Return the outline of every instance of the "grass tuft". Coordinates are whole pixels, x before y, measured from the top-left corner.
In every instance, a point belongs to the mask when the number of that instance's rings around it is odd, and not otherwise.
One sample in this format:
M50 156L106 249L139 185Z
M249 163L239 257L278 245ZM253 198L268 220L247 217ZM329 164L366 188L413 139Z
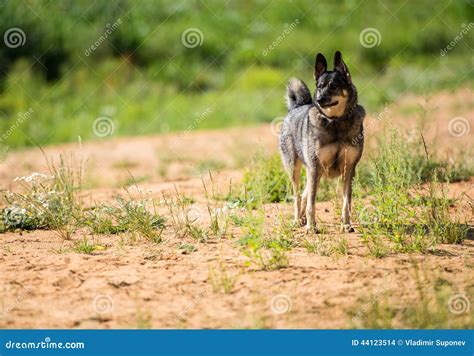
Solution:
M64 239L70 239L77 227L77 223L82 213L82 203L79 194L82 188L82 160L77 165L73 155L69 163L62 155L58 166L48 160L49 174L34 173L29 176L18 177L14 180L20 184L20 192L3 191L3 199L5 206L2 212L3 218L3 231L46 229L53 230Z
M407 152L403 138L396 131L392 131L379 142L379 154L370 163L370 180L357 180L356 187L355 212L362 238L372 253L380 258L391 250L405 252L427 252L435 248L437 243L458 243L463 241L467 234L467 225L461 221L463 217L450 214L451 201L448 197L439 179L449 182L450 172L435 171L430 174L428 183L424 183L427 176L422 175L419 170L415 170L414 155ZM390 246L381 242L382 238L389 238ZM426 156L427 165L430 166L430 159ZM369 196L364 199L368 191Z

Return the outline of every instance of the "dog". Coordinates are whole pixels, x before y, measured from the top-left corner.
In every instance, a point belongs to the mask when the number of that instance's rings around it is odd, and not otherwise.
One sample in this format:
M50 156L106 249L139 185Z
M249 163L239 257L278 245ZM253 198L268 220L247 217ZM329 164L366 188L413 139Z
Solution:
M279 136L279 148L283 165L291 181L294 198L294 218L296 223L306 225L306 232L317 232L315 216L315 203L318 184L322 176L332 178L343 176L343 204L341 222L341 231L348 232L354 231L350 221L352 193L352 184L356 166L362 155L364 142L363 125L365 110L358 102L357 90L353 83L347 66L343 60L341 52L337 51L334 56L334 70L328 70L326 58L320 53L316 55L314 74L316 89L313 101L310 91L304 82L295 78L290 79L287 87L286 100L288 112L282 124ZM300 185L301 169L304 164L306 171L306 186L301 198L299 191Z

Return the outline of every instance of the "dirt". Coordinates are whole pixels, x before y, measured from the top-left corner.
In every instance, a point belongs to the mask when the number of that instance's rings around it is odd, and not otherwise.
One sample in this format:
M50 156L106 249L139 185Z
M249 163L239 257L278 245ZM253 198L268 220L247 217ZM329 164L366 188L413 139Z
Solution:
M375 258L368 253L358 234L340 234L334 230L335 208L332 202L317 203L317 216L329 229L329 238L346 238L349 244L347 256L319 256L299 246L290 251L288 267L272 271L264 271L246 263L247 259L235 242L243 232L234 227L228 237L200 243L189 239L183 241L174 235L171 229L166 229L161 244L120 235L88 237L104 248L89 254L73 252L71 247L88 233L79 230L70 241L65 241L52 231L14 232L0 235L0 328L252 328L345 328L354 326L349 313L359 311L371 295L383 296L402 304L417 299L413 264L417 263L432 274L448 280L461 291L473 285L474 241L472 236L459 245L440 245L435 253L423 254L394 253L382 258ZM252 156L257 150L276 151L276 137L270 125L255 127L132 138L127 137L47 147L44 154L56 161L60 154L87 160L87 183L83 195L87 202L111 200L133 176L147 196L159 199L163 193L172 194L175 189L196 199L195 208L202 212L206 209L201 176L208 169L214 170L214 184L218 183L220 192L227 192L230 181L235 186ZM472 152L474 111L472 104L472 89L461 89L454 92L440 93L430 99L432 109L426 119L423 132L428 142L437 142L428 149L436 149L451 157L464 152ZM416 133L419 120L413 108L426 101L422 97L407 97L390 107L390 115L380 120L374 114L367 119L369 147L375 146L374 139L383 126L390 125ZM43 154L37 148L10 153L0 168L0 182L3 188L15 189L14 177L47 171ZM214 290L208 275L220 265L235 278L235 286L229 294ZM450 184L449 191L453 197L463 197L472 202L474 195L474 177L470 181ZM448 133L449 122L455 117L465 117L471 128L459 138ZM266 208L267 219L272 220L279 214L290 215L292 207L287 204L269 204ZM193 244L198 250L186 254L178 248L181 242ZM464 204L461 208L473 224L471 205ZM303 229L296 229L295 239L305 239Z

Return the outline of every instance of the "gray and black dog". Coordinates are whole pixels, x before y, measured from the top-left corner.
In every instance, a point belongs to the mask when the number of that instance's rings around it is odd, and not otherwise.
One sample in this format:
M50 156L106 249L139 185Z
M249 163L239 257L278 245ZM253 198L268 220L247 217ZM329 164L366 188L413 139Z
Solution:
M310 91L304 82L294 78L289 81L286 98L288 109L288 113L282 125L279 137L279 146L283 164L292 182L295 205L294 217L296 222L306 225L306 231L317 231L315 217L315 202L318 184L322 175L331 178L342 176L343 180L343 192L342 229L346 232L354 232L350 222L352 187L352 182L355 172L355 168L361 157L363 150L363 121L365 114L364 108L358 104L357 91L353 83L348 69L342 58L342 54L338 50L334 57L334 71L327 71L327 61L321 53L317 54L315 63L314 76L316 83L316 90L313 101ZM302 164L306 167L307 183L301 198L299 190Z

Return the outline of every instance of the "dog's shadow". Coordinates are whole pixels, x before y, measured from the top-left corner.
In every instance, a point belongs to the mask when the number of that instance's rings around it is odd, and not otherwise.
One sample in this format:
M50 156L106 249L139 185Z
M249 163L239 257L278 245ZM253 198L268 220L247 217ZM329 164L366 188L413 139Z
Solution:
M459 225L466 226L467 226L468 232L467 230L466 239L469 240L474 240L474 225L471 225L461 224Z

